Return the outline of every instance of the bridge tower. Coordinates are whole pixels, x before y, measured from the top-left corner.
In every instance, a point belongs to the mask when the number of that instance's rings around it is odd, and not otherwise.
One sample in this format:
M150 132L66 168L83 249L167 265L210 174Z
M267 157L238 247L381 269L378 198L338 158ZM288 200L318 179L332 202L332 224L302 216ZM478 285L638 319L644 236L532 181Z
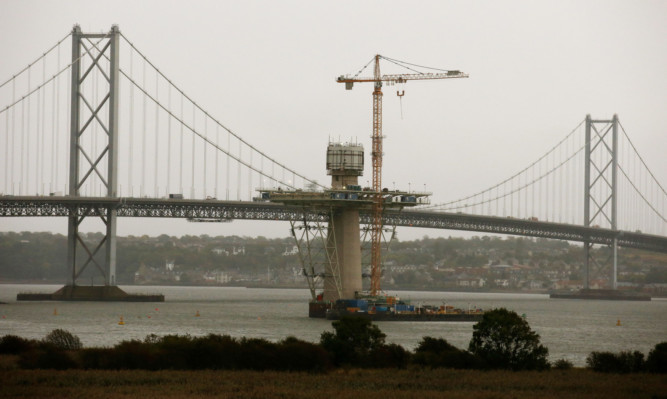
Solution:
M100 183L103 188L103 195L107 197L117 197L119 69L119 40L120 34L118 26L114 25L108 33L82 33L80 27L76 24L72 33L71 101L69 197L81 197L86 184ZM116 209L112 206L97 206L79 207L80 212L70 211L68 223L68 286L75 286L77 279L86 268L92 264L96 266L102 277L105 286L116 286ZM83 239L79 232L80 225L87 217L98 214L104 224L105 233L100 242L92 246ZM88 147L84 146L84 140L97 142L97 146Z
M617 181L618 159L618 118L616 113L611 120L593 120L590 115L586 115L585 134L584 223L585 227L607 227L613 230L617 230ZM611 289L617 289L617 254L618 240L615 236L610 245L610 254L607 260L600 262L593 257L591 251L592 245L589 241L584 241L585 263L585 279L584 288L589 290L590 276L590 269L593 264L599 271L611 266Z

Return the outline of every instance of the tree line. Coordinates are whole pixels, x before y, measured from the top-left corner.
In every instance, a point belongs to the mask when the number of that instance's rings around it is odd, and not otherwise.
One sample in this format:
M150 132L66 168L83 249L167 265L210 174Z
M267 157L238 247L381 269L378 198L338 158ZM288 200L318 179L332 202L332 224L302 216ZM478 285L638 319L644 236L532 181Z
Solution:
M166 261L173 262L176 271L205 273L219 271L233 274L266 276L268 264L274 276L299 270L301 266L296 255L285 256L285 251L294 245L293 238L278 238L226 236L213 237L205 235L175 237L164 234L157 237L131 236L117 238L117 283L122 284L133 284L136 273L142 265L164 271ZM568 268L568 278L574 280L582 278L583 251L581 246L563 241L514 237L503 238L485 236L466 239L457 237L441 238L425 238L418 240L393 242L384 259L388 266L422 265L426 274L413 271L392 274L390 266L385 269L388 278L392 277L396 286L405 287L428 284L436 287L443 274L436 271L436 267L459 268L480 267L489 263L516 263L533 266L539 270ZM67 238L61 234L22 232L0 233L0 281L44 281L62 283L67 277ZM639 283L667 283L667 255L622 248L619 252L620 280ZM94 268L90 268L79 278L86 282L101 283L94 280L100 277ZM100 233L83 234L83 240L94 247L103 238ZM429 281L418 281L418 276L427 274L431 277ZM392 286L388 281L385 286Z
M539 335L531 329L527 322L515 312L502 308L485 313L482 320L474 325L472 338L467 350L458 349L442 338L424 337L412 353L399 345L385 343L386 335L366 318L348 317L332 322L334 332L322 332L319 343L310 343L290 336L276 343L257 338L234 338L227 335L210 334L199 338L186 335L147 336L144 340L127 340L109 348L83 348L79 338L65 330L55 329L42 340L29 340L13 335L0 337L0 354L17 356L17 367L28 369L103 369L108 370L131 369L160 370L164 369L195 370L203 369L301 371L324 373L340 368L387 368L404 369L409 367L466 369L481 370L502 369L516 371L528 370L569 369L573 364L561 358L552 364L548 360L548 349L541 344ZM641 352L592 352L587 359L587 367L595 371L617 373L644 372L667 373L667 341L655 346L646 359Z

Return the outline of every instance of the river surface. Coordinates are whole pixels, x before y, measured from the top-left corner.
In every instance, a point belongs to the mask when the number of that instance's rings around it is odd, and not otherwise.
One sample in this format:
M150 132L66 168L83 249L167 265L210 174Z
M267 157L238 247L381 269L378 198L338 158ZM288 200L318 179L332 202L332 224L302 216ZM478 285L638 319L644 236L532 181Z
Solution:
M220 287L173 287L121 286L128 293L163 293L167 302L154 303L52 302L16 302L16 294L20 292L54 293L61 285L21 285L3 284L0 289L0 307L0 336L11 334L39 340L56 328L64 329L78 336L86 347L112 346L124 340L137 339L143 340L147 335L188 334L196 336L212 333L241 337L264 338L275 342L291 335L307 341L318 342L321 332L333 330L329 321L308 318L309 291L305 289L255 289ZM450 305L466 309L474 306L484 309L503 307L525 315L532 329L540 334L542 344L549 348L550 360L565 359L583 367L587 355L593 351L638 350L646 354L659 342L667 341L667 299L654 299L650 302L556 299L540 294L517 294L398 291L392 293L415 304ZM412 351L424 336L443 338L457 347L466 349L472 335L472 322L376 322L379 327L387 336L387 342L401 345ZM118 325L122 316L125 325Z

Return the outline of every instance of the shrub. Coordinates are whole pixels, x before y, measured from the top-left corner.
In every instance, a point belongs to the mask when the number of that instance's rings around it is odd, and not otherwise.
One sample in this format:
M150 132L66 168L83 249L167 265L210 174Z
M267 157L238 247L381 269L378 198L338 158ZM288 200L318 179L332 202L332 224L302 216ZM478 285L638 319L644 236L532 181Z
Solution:
M386 335L380 331L378 327L365 318L352 316L344 316L339 320L331 323L336 333L326 332L321 333L320 345L330 353L336 365L361 365L367 362L370 351L383 345L385 341Z
M76 336L65 330L59 329L54 329L44 338L44 342L52 345L56 348L63 350L77 350L83 348L80 339Z
M131 340L129 341L123 341L113 347L109 354L110 355L105 367L116 369L138 369L155 370L163 368L168 368L169 365L161 364L157 354L156 345L149 344L136 340Z
M110 348L85 348L80 351L79 356L81 367L85 369L116 369L120 368L117 362L114 361L116 357L115 354L115 350Z
M401 346L396 344L385 344L377 347L370 351L367 366L377 368L391 368L406 369L411 357L410 353Z
M25 352L20 355L19 362L20 367L28 369L51 369L62 370L76 367L77 365L71 356L66 351L51 344L43 344L32 350Z
M18 336L12 335L7 335L0 338L0 354L19 354L30 350L35 348L37 344L35 341L26 339Z
M568 370L573 368L573 363L565 359L559 359L554 362L552 366L554 369L563 370Z
M467 351L455 347L442 338L423 337L415 351L412 362L418 365L434 368L476 369L484 368L484 362L479 358Z
M329 353L319 345L312 343L303 341L293 337L289 337L278 343L277 352L277 359L280 366L281 370L292 371L325 372L332 368L332 363Z
M500 308L485 313L482 320L473 326L473 336L469 345L469 351L484 360L490 367L515 370L541 370L550 368L547 360L548 349L540 344L540 336L532 330L526 321L515 312Z
M654 373L667 373L667 342L663 342L658 344L650 351L646 361L646 367L647 371Z
M644 371L644 355L638 351L631 352L627 351L617 353L607 352L594 352L590 353L586 360L587 367L597 372L618 373L630 373Z

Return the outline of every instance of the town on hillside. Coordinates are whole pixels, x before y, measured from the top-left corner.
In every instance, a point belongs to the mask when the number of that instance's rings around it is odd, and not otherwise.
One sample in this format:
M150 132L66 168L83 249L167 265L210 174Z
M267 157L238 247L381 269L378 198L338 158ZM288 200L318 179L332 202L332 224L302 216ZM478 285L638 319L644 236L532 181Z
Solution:
M518 292L547 292L555 290L577 290L583 287L584 269L583 247L580 243L534 238L483 236L465 239L457 237L431 238L409 241L394 240L385 254L382 275L382 287L387 290L428 290ZM299 250L293 238L278 238L226 236L177 236L161 235L157 237L139 236L117 237L117 280L120 285L194 285L307 288L307 284L299 255ZM66 279L66 237L61 234L21 232L0 232L0 283L63 283ZM649 293L653 296L667 296L667 254L620 248L618 265L618 289ZM591 271L590 288L604 288L609 286L610 268L600 267ZM79 279L79 284L102 285L102 278L94 267L89 267ZM608 257L608 248L596 246L594 253L602 266ZM101 233L90 233L82 235L92 243L100 241Z

